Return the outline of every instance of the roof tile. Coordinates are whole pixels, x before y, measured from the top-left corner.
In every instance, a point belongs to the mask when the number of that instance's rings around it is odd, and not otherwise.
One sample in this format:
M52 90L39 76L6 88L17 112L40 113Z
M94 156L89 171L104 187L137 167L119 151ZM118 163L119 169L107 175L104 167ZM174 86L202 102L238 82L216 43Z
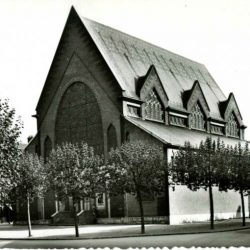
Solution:
M156 68L165 90L169 98L169 104L183 109L181 96L183 92L191 88L195 80L199 81L203 92L206 97L211 113L214 118L221 119L221 115L219 110L218 103L227 99L226 98L217 84L203 65L159 47L114 29L85 18L80 18L88 30L90 34L118 81L122 89L126 92L126 96L136 97L135 80L142 76L146 75L149 68L153 63Z

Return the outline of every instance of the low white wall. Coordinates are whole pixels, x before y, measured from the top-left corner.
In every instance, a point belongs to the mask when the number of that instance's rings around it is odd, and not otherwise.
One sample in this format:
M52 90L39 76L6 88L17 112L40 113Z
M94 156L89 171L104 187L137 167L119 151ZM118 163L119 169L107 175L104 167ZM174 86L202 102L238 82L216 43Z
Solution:
M197 191L193 191L189 190L186 186L176 185L174 192L171 187L169 191L170 215L170 224L179 224L189 222L208 221L210 218L209 193L203 189ZM224 219L240 217L242 212L240 194L234 191L222 192L218 191L218 187L213 187L214 209L214 214L215 219ZM249 214L248 201L248 197L245 197L245 212L247 217Z

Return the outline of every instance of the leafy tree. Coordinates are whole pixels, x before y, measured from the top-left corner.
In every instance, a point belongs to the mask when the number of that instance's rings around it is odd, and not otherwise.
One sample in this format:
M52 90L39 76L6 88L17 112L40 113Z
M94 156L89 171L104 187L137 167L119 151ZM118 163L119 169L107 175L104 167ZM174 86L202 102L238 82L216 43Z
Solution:
M43 197L44 192L46 191L47 183L46 175L43 160L36 155L31 154L27 153L23 153L19 161L15 175L16 186L14 190L14 194L17 199L22 199L26 201L27 205L27 212L28 228L29 238L31 235L31 230L30 209L30 204L35 198L39 197Z
M216 167L218 166L216 163L216 142L214 141L209 137L207 137L204 143L202 141L201 143L198 151L197 152L198 157L197 158L197 162L198 168L200 173L199 178L200 187L204 188L206 190L208 189L209 194L210 212L210 221L211 229L214 229L214 208L213 195L213 191L212 187L218 184L217 171Z
M217 169L216 158L217 160L216 152L218 144L214 141L213 142L209 136L205 141L200 143L199 148L193 148L189 142L186 142L183 149L181 149L174 155L171 170L173 177L173 181L177 183L186 185L190 190L195 191L201 188L208 191L209 195L210 211L210 225L212 230L214 227L214 215L213 192L212 187L218 183Z
M218 168L218 174L217 172L219 189L222 191L233 190L238 191L241 197L242 217L242 225L245 226L245 212L244 195L247 195L250 188L250 175L249 177L250 169L250 154L247 142L243 148L240 143L234 146L229 147L229 146L225 147L221 146L219 152L217 152L218 158L216 161L218 165L217 170Z
M224 142L219 139L217 140L216 151L214 155L214 160L215 170L214 175L217 176L217 184L219 188L219 191L223 191L227 192L231 187L229 175L229 170L228 166L230 155L230 147L228 144L227 147L226 147Z
M53 149L47 161L46 168L47 176L50 184L50 188L56 192L58 199L64 200L72 196L73 202L74 215L75 227L75 233L76 237L79 237L78 222L78 218L76 208L78 202L85 197L91 198L95 198L96 193L99 192L105 188L105 181L102 172L103 159L99 156L94 154L93 148L88 146L85 142L80 145L70 143L66 143L61 146L58 146L54 151Z
M164 176L165 172L164 169L163 152L158 146L150 145L142 141L136 141L134 142L126 142L119 147L111 150L108 163L105 167L106 169L106 182L107 188L111 194L122 194L126 193L135 194L139 205L141 221L141 233L145 233L143 199L142 197L144 193L148 193L155 194L161 192L163 189Z
M242 217L242 225L244 226L246 225L245 212L244 195L248 195L248 192L250 188L250 154L247 142L244 148L242 147L240 143L230 150L230 156L228 159L228 163L229 181L231 189L235 189L234 190L239 192L241 197Z
M2 205L6 202L8 202L8 196L13 188L16 184L13 178L16 168L20 154L20 150L18 148L19 142L18 144L18 139L21 133L22 125L20 119L15 120L15 110L9 107L8 99L3 101L0 98L0 205Z
M198 180L199 180L198 175L199 174L198 167L197 162L196 164L197 158L197 154L194 148L193 149L191 145L189 142L185 142L184 147L179 149L173 156L171 165L170 170L172 177L173 182L176 184L181 184L185 185L194 192L200 188Z
M192 190L196 190L202 188L209 191L210 209L210 215L211 229L214 229L214 211L212 186L218 186L220 191L225 191L232 189L240 193L242 206L242 225L245 226L245 214L244 195L247 195L250 188L250 154L247 142L243 149L240 143L234 147L225 146L224 142L218 139L217 142L213 141L208 137L205 142L201 142L199 148L192 148L190 143L186 143L183 149L179 150L174 157L171 170L173 175L173 179L176 184L180 183L185 185Z

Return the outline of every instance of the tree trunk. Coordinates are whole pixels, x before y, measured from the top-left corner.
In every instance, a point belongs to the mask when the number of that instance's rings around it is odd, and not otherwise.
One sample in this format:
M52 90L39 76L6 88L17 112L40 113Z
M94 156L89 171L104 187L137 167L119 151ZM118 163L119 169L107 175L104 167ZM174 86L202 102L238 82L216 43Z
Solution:
M74 201L73 203L73 207L74 211L73 210L74 214L74 219L75 233L75 237L79 237L79 226L77 213L76 209L76 205Z
M170 224L170 214L169 199L169 186L168 175L169 177L168 173L168 169L165 174L165 200L166 212L165 210L166 216L168 219L166 220L166 224Z
M139 205L140 210L141 224L141 233L143 234L145 233L145 229L144 216L144 212L142 200L141 193L139 189L137 192L137 197Z
M212 186L213 185L209 184L209 193L210 209L210 228L213 229L214 229L214 210L213 197Z
M32 236L31 231L31 227L30 212L30 200L28 195L27 198L27 212L28 226L28 233L30 238Z
M242 208L242 226L245 226L246 225L245 220L245 212L244 197L243 191L244 190L240 189L241 200Z
M166 223L166 224L170 224L170 214L169 197L169 171L168 154L168 149L165 145L164 147L164 156L166 160L164 163L165 165L164 181L165 187L164 185L165 197L165 214L167 218ZM171 156L171 161L173 161L174 156Z
M214 209L213 198L212 181L211 160L211 149L209 149L209 170L208 174L209 180L209 194L210 210L210 227L213 231L214 227Z

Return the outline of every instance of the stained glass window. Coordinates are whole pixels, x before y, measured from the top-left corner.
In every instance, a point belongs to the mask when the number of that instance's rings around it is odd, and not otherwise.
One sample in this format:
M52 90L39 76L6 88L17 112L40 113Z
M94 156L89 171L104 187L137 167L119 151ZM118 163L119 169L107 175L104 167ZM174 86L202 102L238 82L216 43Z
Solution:
M217 126L212 124L211 127L211 133L217 134L221 134L222 136L224 128L221 126Z
M172 115L169 115L169 122L171 125L175 125L184 127L186 126L186 122L185 118Z
M145 107L145 118L148 119L154 120L163 121L163 107L157 95L155 90L152 89L149 93L147 97L146 96Z
M139 107L135 107L130 105L126 106L128 107L128 114L131 116L135 117L139 117L139 110L140 112Z
M228 121L227 126L227 134L231 136L238 137L239 137L239 125L234 114L232 112L231 114Z
M60 145L64 142L78 143L85 142L90 146L94 147L96 154L103 154L103 140L102 120L100 108L94 93L86 84L80 82L76 82L69 86L65 92L61 100L58 110L57 114L55 131L56 143Z
M197 102L196 106L195 104L191 111L190 118L191 128L203 130L205 130L205 122L204 115L199 104Z

